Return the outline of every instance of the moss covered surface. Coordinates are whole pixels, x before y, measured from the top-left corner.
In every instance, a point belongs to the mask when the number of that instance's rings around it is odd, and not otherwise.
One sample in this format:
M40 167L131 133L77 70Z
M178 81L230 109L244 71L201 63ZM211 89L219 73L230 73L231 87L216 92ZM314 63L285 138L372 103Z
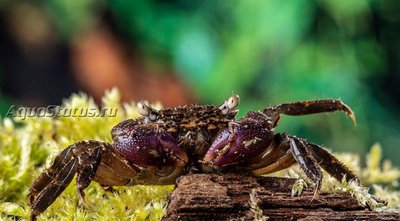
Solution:
M110 130L116 124L125 119L138 117L134 103L121 104L119 92L115 89L107 92L103 98L101 107L117 108L116 116L90 117L61 117L57 118L45 117L29 117L25 119L18 117L2 119L0 129L0 220L13 220L17 218L28 219L30 211L27 200L29 186L44 168L48 166L60 150L80 140L92 139L111 142ZM97 183L92 183L86 190L88 203L95 209L85 210L79 202L74 181L61 196L43 214L39 216L37 220L110 220L111 216L115 220L160 220L164 213L168 193L173 190L173 186L150 186L116 187L120 194L105 192ZM382 162L381 149L379 145L374 145L366 159L366 166L362 166L360 156L349 154L336 154L340 160L350 167L361 179L362 183L366 186L370 186L377 196L388 201L390 209L400 209L400 192L398 188L398 181L400 177L400 171L387 161ZM350 184L338 182L328 176L324 177L323 191L349 191L357 195L361 204L366 195L367 188L360 189ZM97 111L102 111L91 98L83 94L75 94L63 103L63 108L93 108ZM273 175L296 177L305 177L296 166L288 170Z

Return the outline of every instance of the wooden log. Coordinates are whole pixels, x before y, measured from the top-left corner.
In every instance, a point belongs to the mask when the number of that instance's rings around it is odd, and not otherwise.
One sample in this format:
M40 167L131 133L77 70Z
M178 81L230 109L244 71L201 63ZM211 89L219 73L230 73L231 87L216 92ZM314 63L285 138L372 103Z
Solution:
M163 221L182 220L253 220L256 216L262 220L378 220L400 220L400 214L394 213L373 212L357 203L357 200L347 193L340 194L336 194L321 193L317 199L313 199L313 193L311 189L306 189L300 197L291 197L291 189L296 179L269 177L256 177L232 174L191 174L180 178L177 182L176 188L169 196L170 201ZM253 190L256 192L258 204L258 211L262 213L262 219L259 214L256 209L251 209L250 194Z

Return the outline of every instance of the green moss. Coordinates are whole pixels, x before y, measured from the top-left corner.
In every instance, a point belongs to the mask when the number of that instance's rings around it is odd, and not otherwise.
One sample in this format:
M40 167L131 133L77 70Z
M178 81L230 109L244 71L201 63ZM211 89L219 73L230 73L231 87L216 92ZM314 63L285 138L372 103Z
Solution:
M94 139L104 141L111 141L110 131L113 126L124 119L138 117L134 103L121 105L119 92L115 89L107 92L102 101L102 107L117 108L117 113L115 117L61 117L57 118L43 117L30 117L23 120L21 116L13 119L4 118L0 127L0 219L5 220L17 217L28 219L30 211L27 202L28 189L35 177L39 175L42 170L49 165L60 150L80 140ZM159 220L165 212L166 196L172 190L174 186L150 186L116 187L120 194L105 193L97 184L93 183L86 189L88 205L95 205L96 210L84 210L79 204L74 181L46 212L39 216L38 220L108 220L112 217L118 217L117 220ZM83 94L75 94L63 103L63 108L95 108L98 113L99 108L92 99ZM19 123L23 126L15 126Z
M125 119L138 117L134 103L121 104L119 92L114 89L105 93L101 107L108 107L117 108L117 114L113 117L108 116L100 117L61 117L57 118L45 117L29 117L25 119L18 117L11 119L7 118L1 119L0 132L0 220L12 220L16 217L28 220L30 211L27 201L28 190L35 177L39 175L41 171L50 164L59 151L71 144L81 140L93 139L104 141L111 141L110 130L116 124ZM121 193L117 194L106 192L96 183L92 183L86 190L88 204L96 208L92 210L85 210L79 202L74 181L65 191L38 219L43 220L108 220L112 217L119 220L159 220L165 212L167 194L172 190L174 186L149 186L115 187ZM338 158L351 168L359 176L364 184L372 187L377 196L387 200L392 208L400 208L400 193L397 189L397 185L400 175L400 171L386 161L381 163L381 153L379 145L374 145L366 161L366 167L361 167L359 157L351 154L337 154ZM362 197L369 196L365 189L358 189L348 184L338 182L328 176L324 177L323 191L348 191L354 193L362 202ZM63 107L76 108L94 108L100 112L99 108L92 99L84 94L75 94L63 103ZM306 178L296 166L289 170L279 172L277 175Z

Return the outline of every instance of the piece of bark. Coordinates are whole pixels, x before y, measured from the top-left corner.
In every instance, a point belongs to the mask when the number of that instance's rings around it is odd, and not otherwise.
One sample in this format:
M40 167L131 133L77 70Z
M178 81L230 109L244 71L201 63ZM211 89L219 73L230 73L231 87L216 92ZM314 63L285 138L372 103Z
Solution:
M313 199L313 194L312 189L306 189L300 197L291 197L291 188L296 179L269 177L256 177L232 174L191 174L180 178L177 182L176 189L170 194L169 198L170 202L167 208L167 212L163 219L164 221L183 220L254 220L255 212L250 209L250 194L253 189L256 190L259 206L267 220L400 220L400 214L394 213L372 212L366 208L358 204L355 198L351 197L349 193L337 194L320 193L318 199Z

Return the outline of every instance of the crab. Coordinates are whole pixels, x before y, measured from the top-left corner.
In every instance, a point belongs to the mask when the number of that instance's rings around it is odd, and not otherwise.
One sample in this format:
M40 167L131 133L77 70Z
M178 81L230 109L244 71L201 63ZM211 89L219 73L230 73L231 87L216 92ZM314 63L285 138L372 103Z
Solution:
M239 96L234 94L220 106L210 105L194 105L187 107L166 108L159 110L154 109L145 102L139 102L136 107L142 117L123 121L115 126L111 132L113 143L102 142L93 140L77 142L63 150L54 160L51 166L43 171L30 187L29 194L29 199L31 207L31 220L34 220L51 205L70 183L76 174L76 184L80 199L84 204L85 200L84 190L93 180L105 187L139 185L167 185L174 184L177 178L188 173L220 173L225 172L244 173L255 176L263 175L285 169L297 163L307 176L314 184L314 196L318 196L321 187L322 177L321 168L338 180L354 181L359 183L359 179L348 168L322 147L298 137L284 133L274 133L281 115L304 115L327 112L341 111L348 115L355 124L355 116L352 110L340 100L330 99L286 103L275 106L271 106L259 111L248 112L242 119L235 119L238 112Z

